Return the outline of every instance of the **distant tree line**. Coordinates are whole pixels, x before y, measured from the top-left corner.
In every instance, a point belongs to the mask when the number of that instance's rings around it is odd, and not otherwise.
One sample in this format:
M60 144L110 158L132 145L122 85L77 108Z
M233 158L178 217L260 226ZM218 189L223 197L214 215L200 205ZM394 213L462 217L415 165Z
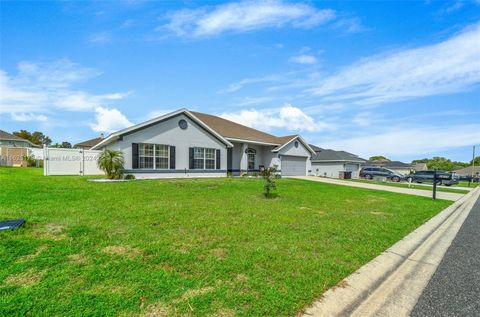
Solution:
M444 157L435 157L431 158L427 158L414 160L410 164L422 163L426 163L428 169L435 169L447 171L450 171L464 168L472 165L472 159L468 162L453 161ZM373 156L368 159L371 161L391 161L387 157L379 155ZM475 166L480 166L480 156L475 156Z
M64 141L60 143L58 143L52 144L52 141L50 137L39 131L30 132L26 130L22 130L18 131L14 131L12 134L27 140L34 144L39 145L44 145L44 144L51 147L62 148L72 148L72 146L70 142Z

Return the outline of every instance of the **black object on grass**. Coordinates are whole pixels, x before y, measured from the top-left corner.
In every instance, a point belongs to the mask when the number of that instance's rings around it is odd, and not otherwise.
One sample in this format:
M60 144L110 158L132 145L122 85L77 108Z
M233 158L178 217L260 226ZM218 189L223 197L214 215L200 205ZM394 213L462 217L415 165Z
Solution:
M0 231L11 229L15 229L19 227L25 223L25 220L23 219L18 219L14 220L0 221Z

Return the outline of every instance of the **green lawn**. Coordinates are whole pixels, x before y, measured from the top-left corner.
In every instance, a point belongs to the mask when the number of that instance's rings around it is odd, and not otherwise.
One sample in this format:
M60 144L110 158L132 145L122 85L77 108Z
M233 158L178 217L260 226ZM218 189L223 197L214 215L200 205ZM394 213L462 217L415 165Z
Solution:
M454 187L458 186L459 187L468 187L474 188L480 185L479 183L475 183L471 182L469 187L469 183L468 181L460 181L459 183L453 186Z
M394 187L409 188L415 189L432 191L432 187L430 185L430 187L419 185L415 183L410 184L403 182L389 182L391 181L384 182L380 182L375 180L359 179L348 179L347 181L359 182L363 183L367 183ZM464 194L469 192L468 190L458 189L456 189L452 187L443 187L437 186L437 191L442 192L447 192Z
M321 294L447 206L451 202L420 197L291 179L278 180L278 198L265 200L261 194L262 180L234 178L222 179L150 180L116 183L90 183L83 177L43 177L40 170L28 169L0 168L0 219L27 218L27 224L19 230L0 232L0 315L115 315L128 316L144 314L158 316L192 315L199 316L294 316Z

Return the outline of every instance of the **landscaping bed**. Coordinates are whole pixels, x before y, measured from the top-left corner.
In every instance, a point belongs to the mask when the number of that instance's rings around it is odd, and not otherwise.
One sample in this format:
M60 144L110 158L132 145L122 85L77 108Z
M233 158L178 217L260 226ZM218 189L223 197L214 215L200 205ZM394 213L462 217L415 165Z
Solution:
M192 315L197 316L295 316L327 289L334 285L450 204L450 202L414 196L291 179L278 179L277 198L265 199L262 194L263 184L262 179L246 178L156 180L110 183L89 183L86 177L43 177L38 169L0 168L0 219L26 218L27 222L21 229L0 232L0 315L116 315L127 316L144 314L158 316Z

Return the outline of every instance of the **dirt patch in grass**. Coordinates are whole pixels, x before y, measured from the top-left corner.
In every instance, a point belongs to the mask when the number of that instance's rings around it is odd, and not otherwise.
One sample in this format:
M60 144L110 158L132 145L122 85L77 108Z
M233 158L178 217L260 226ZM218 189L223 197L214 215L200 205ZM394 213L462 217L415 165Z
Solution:
M391 214L390 213L375 211L371 211L373 212L369 212L370 214L378 216L391 216Z
M232 317L236 316L236 314L234 310L226 308L222 308L218 310L214 313L207 316L211 317Z
M72 254L67 256L69 262L73 264L83 264L87 263L89 259L88 256L87 256L83 254Z
M177 303L183 301L188 300L195 297L204 295L205 294L212 292L214 289L213 287L203 287L205 288L195 289L190 289L185 292L179 299L174 300L174 303Z
M36 249L34 253L19 257L20 258L16 261L19 262L26 262L31 260L37 257L44 251L49 248L43 244Z
M243 274L237 274L235 278L235 281L242 283L248 281L249 279L249 277L247 275Z
M34 285L38 283L42 278L44 274L44 272L39 272L32 269L28 269L28 270L21 273L11 275L6 278L5 283L5 284L15 286L25 287L29 287Z
M102 249L102 253L103 252L107 254L120 256L128 258L133 258L138 257L142 253L140 249L131 247L132 246L124 245L126 246L120 245L115 245L113 246L108 246Z
M148 305L143 314L143 316L148 317L165 317L172 316L172 310L169 306L162 302L158 302L153 304Z
M215 248L210 250L210 254L219 259L225 259L227 255L228 252L227 249L221 248Z
M63 232L65 227L57 223L49 223L42 227L38 227L36 230L36 234L39 238L57 241L67 238L66 234Z

